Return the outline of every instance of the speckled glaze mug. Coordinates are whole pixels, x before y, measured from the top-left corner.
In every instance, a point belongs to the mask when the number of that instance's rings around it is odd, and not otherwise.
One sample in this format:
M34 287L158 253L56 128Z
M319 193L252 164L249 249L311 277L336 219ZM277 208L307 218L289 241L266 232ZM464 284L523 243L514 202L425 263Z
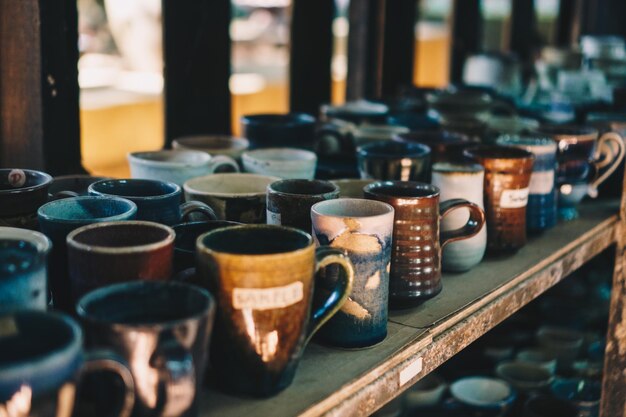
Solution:
M451 163L441 162L433 165L432 174L432 184L440 189L440 199L445 201L456 198L462 198L475 204L484 210L483 195L484 169L481 165L473 163ZM442 271L459 272L466 271L479 264L485 254L487 243L487 224L475 236L462 240L448 243L442 250ZM463 226L468 221L468 213L460 212L452 212L441 221L441 232L447 232Z
M439 293L442 289L441 276L441 251L448 243L472 237L480 231L484 224L484 212L480 207L464 199L453 199L439 203L439 189L433 185L415 182L395 181L387 181L374 183L365 187L365 197L392 205L395 210L389 291L390 305L395 308L402 308L414 306ZM457 229L440 233L440 221L453 211L462 208L468 208L470 218Z
M312 229L311 218L311 207L318 202L338 198L339 190L337 186L330 182L321 180L302 180L293 179L277 181L269 185L267 191L267 224L273 224L294 227L304 231L310 233Z
M534 155L527 151L517 148L494 145L485 145L468 149L464 151L465 156L481 164L485 168L484 191L484 201L486 217L488 228L488 251L498 253L515 251L525 245L527 237L526 230L526 209L528 200L530 180L534 161Z
M319 340L326 344L347 348L361 348L374 345L385 339L387 332L389 274L394 213L393 207L388 204L377 201L345 198L316 203L311 209L314 236L318 245L325 245L346 251L355 268L355 276L353 288L349 298L339 311L319 332ZM325 288L337 279L337 271L327 270L322 274L321 287Z
M326 247L316 248L311 235L296 229L272 225L242 225L212 231L199 237L197 243L199 272L216 296L218 308L211 354L211 361L221 388L228 391L262 397L273 395L291 384L305 345L313 334L343 305L351 291L354 276L353 267L346 255L339 250ZM345 272L326 297L313 309L313 290L317 291L316 271L336 263Z

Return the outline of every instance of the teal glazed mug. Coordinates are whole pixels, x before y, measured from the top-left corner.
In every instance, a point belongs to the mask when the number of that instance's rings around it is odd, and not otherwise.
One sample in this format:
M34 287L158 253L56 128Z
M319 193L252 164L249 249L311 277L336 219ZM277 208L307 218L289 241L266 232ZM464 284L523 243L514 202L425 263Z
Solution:
M211 346L211 362L221 389L231 392L261 397L274 395L291 384L305 346L312 335L340 309L351 291L354 276L353 267L346 255L339 250L326 247L316 249L311 235L297 229L273 225L243 225L214 230L199 237L197 243L199 273L216 296L218 306L213 342ZM345 271L327 296L318 299L316 272L335 264Z

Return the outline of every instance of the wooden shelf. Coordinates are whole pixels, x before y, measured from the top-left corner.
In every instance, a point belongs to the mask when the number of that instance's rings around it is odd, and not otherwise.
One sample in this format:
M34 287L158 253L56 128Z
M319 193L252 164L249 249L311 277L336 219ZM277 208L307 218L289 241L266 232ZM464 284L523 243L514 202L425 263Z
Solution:
M468 273L444 275L444 289L438 296L413 309L391 312L388 337L380 344L369 349L351 351L329 348L312 343L307 348L292 385L277 396L262 400L231 396L212 389L205 390L201 395L201 415L225 417L274 416L364 416L369 415L504 320L615 242L617 234L619 201L589 203L582 206L580 219L558 225L541 236L532 238L527 245L514 255L498 258L488 258Z

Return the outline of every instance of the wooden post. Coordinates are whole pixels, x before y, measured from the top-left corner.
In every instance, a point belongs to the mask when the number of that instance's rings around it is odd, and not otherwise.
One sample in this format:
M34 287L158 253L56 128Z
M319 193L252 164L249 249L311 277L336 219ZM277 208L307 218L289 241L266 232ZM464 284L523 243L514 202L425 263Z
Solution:
M537 21L535 13L535 0L512 0L512 19L510 34L510 48L512 52L516 53L522 62L526 65L532 64L533 49L537 46L538 35L537 34Z
M563 47L570 47L576 43L580 35L580 31L582 4L583 0L560 0L559 7L559 13L557 17L556 30L556 45Z
M44 170L53 175L85 172L81 165L80 144L78 61L78 18L76 0L0 0L0 165L6 167L18 167Z
M334 0L294 0L292 7L290 62L290 107L292 111L304 112L317 115L321 104L329 103L331 99L331 66L333 39L332 24L335 13L335 7Z
M452 38L451 57L450 76L451 82L456 83L462 82L462 78L463 66L466 58L471 54L477 52L481 49L482 37L482 25L481 0L454 0L454 4L452 18Z
M359 0L350 2L349 13L350 30L348 40L348 70L346 96L346 100L355 100L365 98L376 98L382 96L382 75L384 38L385 4L386 0Z
M386 2L384 33L384 40L382 78L382 97L394 97L401 86L412 85L413 79L415 44L415 26L417 19L417 0L390 0Z
M231 15L231 0L162 0L163 18L165 126L166 148L174 138L185 135L215 133L231 133L231 100L229 87L230 67L230 41L229 30Z

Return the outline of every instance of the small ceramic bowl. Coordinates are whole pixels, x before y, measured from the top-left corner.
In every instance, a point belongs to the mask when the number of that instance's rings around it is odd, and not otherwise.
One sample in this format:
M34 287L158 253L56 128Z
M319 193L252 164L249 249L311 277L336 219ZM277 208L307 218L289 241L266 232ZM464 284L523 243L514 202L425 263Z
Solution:
M552 382L554 378L553 374L548 370L537 364L526 362L509 361L499 364L496 368L496 375L509 383L518 390L525 393L541 390L549 386Z
M454 382L450 387L450 391L454 399L461 403L465 408L482 416L496 417L504 415L514 402L517 396L516 392L512 386L505 381L500 379L480 376L473 376L460 379Z
M420 380L407 390L406 395L406 404L409 409L429 407L434 407L440 403L447 388L447 385L443 379L437 374L431 373Z
M536 364L542 367L547 370L552 374L555 374L557 365L557 358L552 353L547 350L536 348L538 349L531 349L523 350L517 353L516 358L517 362L524 362Z

